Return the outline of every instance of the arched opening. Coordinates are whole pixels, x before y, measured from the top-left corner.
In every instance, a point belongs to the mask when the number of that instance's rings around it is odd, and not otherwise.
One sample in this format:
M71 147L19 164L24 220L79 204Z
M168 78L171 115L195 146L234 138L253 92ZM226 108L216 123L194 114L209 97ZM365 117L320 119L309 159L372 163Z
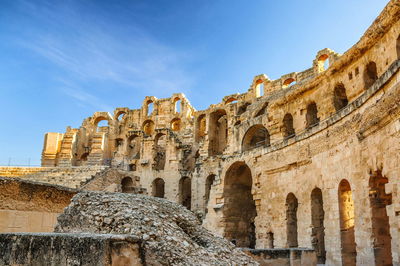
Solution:
M81 155L79 165L82 166L86 165L88 159L89 153L90 152L86 152Z
M225 149L227 145L228 126L227 125L227 115L225 110L217 110L210 114L209 125L209 154L210 156L222 154Z
M326 258L326 253L324 239L325 239L324 224L324 215L323 202L322 191L318 188L314 188L311 194L311 217L312 227L311 236L313 249L315 250L317 256L317 260L318 264L325 264Z
M356 265L356 256L357 258L355 238L354 221L355 216L354 213L354 205L351 188L349 182L345 179L340 182L338 192L339 207L340 219L340 225L341 247L342 261L342 265L351 266Z
M206 130L206 116L204 113L197 118L197 122L196 129L197 127L196 136L196 141L198 141L204 138Z
M136 135L131 135L127 140L127 153L128 159L136 159L140 158L140 153L141 145L140 138Z
M255 84L256 85L255 89L256 87L256 97L260 97L264 96L264 82L260 79L258 79Z
M251 192L252 182L251 169L243 162L235 162L228 170L225 176L223 198L224 196L224 203L223 212L225 228L224 233L224 237L233 242L235 242L238 247L244 247L255 248L256 241L255 226L254 220L257 214L254 200Z
M296 84L296 80L293 78L289 78L287 79L283 82L283 86L281 87L285 88L289 87L295 84Z
M171 122L171 129L174 131L180 131L181 127L181 119L179 118L174 118Z
M150 99L147 103L146 108L147 109L146 112L147 116L151 116L153 112L154 108L153 100L152 102Z
M230 98L224 102L226 103L224 104L229 104L237 102L237 99L232 97Z
M289 193L286 199L286 214L287 236L287 246L290 248L294 247L298 247L298 239L297 222L297 218L298 200L297 199L293 193Z
M213 173L206 178L205 189L205 197L204 195L205 203L205 213L207 213L207 206L209 201L211 188L215 180L215 176Z
M99 132L106 132L108 128L108 120L104 117L97 117L95 121L94 122L95 128L96 126L96 131Z
M155 138L154 152L153 161L154 159L153 168L155 170L164 170L166 159L166 152L167 138L165 134L160 133L158 134L157 134Z
M372 219L371 218L372 226L372 239L374 251L375 263L377 265L392 265L391 240L389 220L387 213L386 206L391 205L392 203L392 194L386 194L385 190L385 186L388 182L388 178L382 176L381 171L377 171L371 175L369 182L369 196L371 209Z
M240 115L244 113L245 112L246 112L248 106L252 104L248 102L243 103L238 109L237 114L238 115Z
M191 208L191 179L188 177L182 177L179 182L179 199L180 203L188 209L190 210Z
M125 117L126 113L125 111L121 111L117 113L116 116L116 120L120 121Z
M396 44L397 58L400 59L400 34L397 39Z
M293 118L291 114L290 113L286 113L283 120L283 137L286 138L290 138L294 136L295 136L295 131L293 125Z
M260 146L269 146L270 144L270 136L268 130L262 125L260 123L249 128L245 134L242 141L242 151L246 151Z
M375 82L378 78L377 74L377 70L376 63L372 61L365 66L364 73L364 79L365 89L369 89Z
M151 120L146 120L143 124L143 129L144 133L148 135L152 135L154 131L154 126L155 128L154 122Z
M340 83L336 85L334 89L334 95L333 102L336 112L337 112L347 106L348 102L347 96L346 94L346 90L343 84L341 83Z
M306 119L306 127L309 128L316 126L319 123L318 112L317 106L315 102L311 102L313 103L308 104L307 108Z
M165 184L164 180L160 178L156 178L152 183L152 196L155 197L164 198L165 194Z
M133 181L131 177L124 177L121 181L121 189L123 193L133 193L134 191L134 185Z
M118 138L116 139L115 140L115 150L117 154L121 154L121 156L124 152L124 140L122 138Z
M329 65L329 56L326 54L321 55L318 59L318 72L322 72L328 69Z
M257 117L265 114L266 112L266 110L268 106L268 102L267 102L263 104L262 108L258 111L254 117Z
M174 99L174 112L177 113L181 113L181 102L180 97L179 99L178 97Z

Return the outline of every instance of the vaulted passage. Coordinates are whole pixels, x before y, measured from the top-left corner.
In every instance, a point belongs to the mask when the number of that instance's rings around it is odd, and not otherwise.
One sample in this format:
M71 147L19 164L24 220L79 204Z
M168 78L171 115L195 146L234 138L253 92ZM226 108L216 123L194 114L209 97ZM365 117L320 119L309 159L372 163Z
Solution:
M223 212L225 228L224 233L224 237L230 240L240 247L245 247L254 248L256 243L255 227L254 220L257 214L255 203L251 194L252 182L251 169L243 162L235 162L228 170L225 177L224 186L224 203Z
M121 189L123 193L133 193L134 191L134 186L133 181L131 177L124 177L121 181Z
M315 126L319 123L318 112L317 106L315 102L311 102L307 107L306 120L306 127L309 128Z
M256 147L263 146L269 146L270 144L270 136L268 131L263 125L259 124L251 127L248 130L245 134L243 138L242 145L242 150L244 151L252 149Z
M297 199L293 193L289 193L286 199L286 212L287 234L287 245L289 248L294 247L298 247L298 239L297 222L297 218L298 200Z
M283 137L285 138L289 138L294 136L295 134L295 132L293 124L293 118L291 114L289 113L288 113L284 116L283 123Z
M155 142L153 150L153 164L152 166L154 170L164 170L165 165L166 161L166 153L167 139L165 134L161 133L157 134L155 138Z
M343 84L341 83L340 83L336 85L334 89L334 97L333 102L336 112L342 109L347 106L348 102L347 96L346 94L346 90Z
M400 59L400 34L397 39L396 44L397 58Z
M392 204L392 194L386 194L385 189L385 184L388 183L388 179L382 176L381 171L377 171L370 177L369 184L370 189L369 194L370 203L372 216L371 223L372 221L372 236L374 251L375 261L376 265L380 265L384 266L388 265L392 265L391 242L390 228L388 214L387 216L386 206Z
M325 235L324 230L324 213L323 204L322 191L318 188L314 188L311 194L311 208L312 230L311 234L312 242L312 246L316 252L317 258L319 264L325 264L326 257L326 253L324 239Z
M340 220L341 249L342 257L342 266L351 266L356 265L356 255L357 257L355 240L354 221L355 216L354 213L354 205L351 188L349 182L346 180L342 180L339 185L338 193Z
M377 73L377 67L375 62L371 61L365 66L364 75L363 74L364 78L365 89L369 89L374 83L378 78Z
M162 198L164 198L165 194L165 183L163 179L159 178L156 178L152 183L152 196Z
M188 209L190 210L191 208L191 179L188 177L183 177L180 179L179 186L179 197L180 203Z
M222 154L227 145L227 137L228 133L227 120L227 115L225 110L218 110L210 114L209 125L209 156Z
M213 184L215 179L215 175L212 174L207 177L205 185L205 197L204 195L205 203L205 213L207 213L207 207L210 197L210 193L212 185Z
M141 144L140 139L137 135L133 135L129 137L127 143L127 155L129 159L136 159L140 158L140 154Z

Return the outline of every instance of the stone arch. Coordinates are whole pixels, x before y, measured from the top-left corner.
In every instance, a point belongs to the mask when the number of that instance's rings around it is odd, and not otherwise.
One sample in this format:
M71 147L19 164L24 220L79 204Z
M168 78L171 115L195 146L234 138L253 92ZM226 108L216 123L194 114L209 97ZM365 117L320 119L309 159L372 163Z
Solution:
M188 209L190 210L191 208L191 199L192 195L191 186L191 179L188 177L182 177L179 182L179 202Z
M114 120L120 121L124 118L127 113L125 110L121 110L117 112L116 111L114 118L116 119Z
M295 136L295 132L293 124L293 117L290 113L286 113L283 119L283 137L285 138L289 138Z
M375 62L371 61L365 66L365 67L363 76L364 80L365 89L369 89L375 82L378 78L377 71L377 67Z
M182 109L182 102L180 98L179 97L175 97L174 100L174 113L181 113Z
M124 177L121 181L121 189L123 193L133 193L134 191L134 185L133 181L131 177Z
M174 131L180 131L181 127L181 119L179 118L174 118L173 120L172 118L171 125L171 129Z
M318 110L317 106L315 102L312 102L307 105L306 120L306 128L310 128L316 126L319 122L318 114Z
M255 203L251 192L252 186L252 178L251 171L247 164L243 162L234 162L229 168L226 173L224 181L224 190L223 194L224 200L223 214L225 227L224 230L224 237L236 243L236 246L254 248L256 243L255 225L254 221L257 214Z
M148 135L152 135L154 131L155 127L155 125L153 121L151 120L148 120L144 121L143 125L143 129L144 133Z
M334 89L333 102L334 107L336 111L337 112L342 109L348 105L348 101L346 93L346 90L343 84L344 83L338 83L335 87Z
M146 114L147 116L151 116L153 114L154 108L154 102L152 100L148 100L146 103Z
M281 87L285 88L289 87L295 84L296 82L297 81L293 78L287 78L285 81L284 79L283 86Z
M294 247L298 247L298 234L297 221L297 217L298 201L294 194L293 193L289 193L286 198L286 215L287 237L287 246L290 248Z
M372 240L374 252L375 262L376 265L392 265L391 239L390 230L389 218L387 214L386 206L391 205L392 203L392 194L386 194L385 190L385 186L388 182L388 178L383 176L380 170L379 170L371 174L369 181L369 196L372 218L371 216L372 230Z
M220 109L215 111L210 114L208 130L209 134L209 154L210 156L222 154L225 149L227 145L228 130L227 119L227 115L225 110Z
M166 135L162 133L158 133L155 138L154 143L154 150L153 161L154 159L153 168L155 170L164 170L166 161L166 153L167 141L167 137Z
M161 178L157 178L153 180L152 185L152 196L155 197L164 198L165 196L165 183L163 179Z
M109 119L106 117L102 116L98 116L94 119L93 124L94 125L97 132L99 132L104 128L109 126Z
M237 102L237 99L233 97L228 98L225 102L225 104L228 104Z
M264 96L264 83L262 79L258 79L255 83L256 95L256 97L260 97Z
M141 143L140 138L138 135L131 135L127 140L127 155L129 159L136 159L140 158Z
M197 118L196 129L196 141L198 141L205 137L206 129L206 116L204 113Z
M313 249L316 251L317 259L318 264L325 264L326 258L325 242L324 221L325 214L324 212L322 192L319 188L315 187L312 191L311 196L311 217L312 227L311 236Z
M207 213L207 207L210 197L210 192L216 176L214 174L210 174L206 179L205 186L205 193L204 198L205 202L204 207L205 205L205 213Z
M246 151L260 146L269 146L270 144L270 136L268 131L262 124L258 124L250 127L245 134L242 141L242 151Z
M351 266L356 265L356 259L357 255L356 248L354 224L355 219L354 210L354 203L351 189L350 184L345 178L339 183L338 194L339 207L340 219L340 225L341 247L342 261L342 265Z
M322 72L328 69L329 67L330 62L329 61L329 55L327 54L323 54L318 57L318 72Z

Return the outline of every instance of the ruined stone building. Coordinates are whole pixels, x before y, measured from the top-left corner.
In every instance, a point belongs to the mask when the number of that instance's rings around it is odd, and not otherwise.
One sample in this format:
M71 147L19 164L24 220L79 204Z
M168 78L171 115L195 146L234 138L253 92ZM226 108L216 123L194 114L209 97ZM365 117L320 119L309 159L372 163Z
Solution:
M139 186L150 195L175 201L202 215L204 226L243 247L260 248L307 247L316 249L319 262L331 265L399 265L400 234L400 1L392 0L356 44L342 55L326 48L317 53L310 68L303 71L286 74L276 80L270 80L266 74L256 75L246 93L225 96L220 103L212 104L205 110L196 110L182 93L177 93L168 98L146 97L140 109L116 108L113 113L97 112L85 119L79 128L67 128L65 133L46 133L42 157L42 166L57 169L99 169L99 173L112 169L121 170L118 178L96 181L96 177L81 183L62 178L63 185L81 189L91 184L97 190L131 192Z

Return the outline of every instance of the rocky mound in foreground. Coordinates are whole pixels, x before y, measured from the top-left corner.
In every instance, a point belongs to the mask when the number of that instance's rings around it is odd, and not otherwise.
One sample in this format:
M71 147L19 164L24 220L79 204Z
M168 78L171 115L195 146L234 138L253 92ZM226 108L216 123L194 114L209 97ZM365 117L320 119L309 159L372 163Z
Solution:
M151 256L151 265L259 265L228 241L211 233L200 225L200 221L188 210L182 206L164 199L134 194L91 192L83 192L74 196L71 203L59 217L55 232L82 232L108 234L126 234L133 235L142 239L146 257Z

